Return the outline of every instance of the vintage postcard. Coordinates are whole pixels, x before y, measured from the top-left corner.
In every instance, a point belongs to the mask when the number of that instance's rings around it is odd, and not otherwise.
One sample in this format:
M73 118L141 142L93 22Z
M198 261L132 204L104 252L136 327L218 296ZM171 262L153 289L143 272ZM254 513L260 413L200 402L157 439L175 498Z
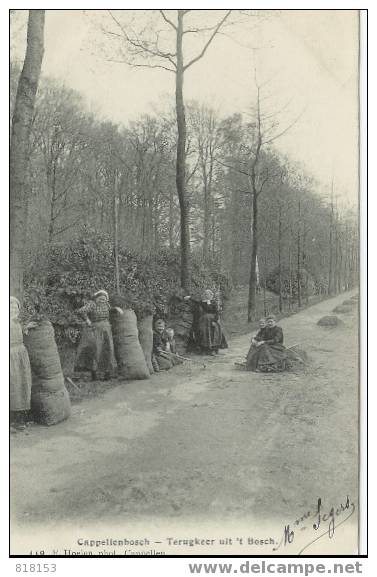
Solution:
M360 377L359 333L360 319L360 167L360 44L363 10L103 9L10 10L10 552L12 556L311 556L361 555L360 408L366 385Z

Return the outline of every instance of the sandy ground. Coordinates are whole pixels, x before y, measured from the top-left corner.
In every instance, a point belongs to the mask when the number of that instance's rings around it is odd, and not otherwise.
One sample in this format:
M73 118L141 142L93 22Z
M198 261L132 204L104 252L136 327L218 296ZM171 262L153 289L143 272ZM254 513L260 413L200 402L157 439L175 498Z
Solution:
M14 536L24 528L30 535L34 527L82 526L94 523L121 523L126 520L161 519L167 522L223 523L237 519L272 520L283 524L314 508L319 496L327 507L345 502L347 494L357 506L358 448L358 405L357 306L348 314L339 315L344 323L340 328L328 329L317 326L317 320L351 295L343 294L281 321L287 346L299 343L311 359L304 370L289 374L263 375L237 370L233 363L246 355L251 335L232 338L229 350L216 357L197 357L167 373L155 375L148 381L123 383L100 396L75 405L70 420L50 428L35 426L11 436L11 504Z

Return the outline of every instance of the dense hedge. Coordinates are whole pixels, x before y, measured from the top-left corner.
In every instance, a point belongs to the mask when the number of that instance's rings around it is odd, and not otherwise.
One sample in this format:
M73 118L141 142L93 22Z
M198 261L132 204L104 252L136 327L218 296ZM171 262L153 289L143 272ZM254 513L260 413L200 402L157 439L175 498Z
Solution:
M327 288L323 279L317 279L307 270L303 269L300 276L301 290L301 295L307 295L321 294L322 292L321 287ZM282 267L281 272L281 290L283 298L288 298L291 290L293 299L297 300L298 292L298 281L296 272L290 273L289 269L285 267ZM266 288L270 291L278 295L280 291L279 280L279 270L276 266L266 277Z
M67 329L77 326L80 322L74 311L81 306L97 289L105 288L114 299L115 291L113 242L109 236L87 229L69 244L58 244L50 246L45 258L32 266L25 277L24 315L29 318L38 315L47 316L54 325L58 336L67 335ZM168 316L169 303L175 298L184 296L180 284L180 258L178 250L162 249L155 253L143 256L130 252L124 247L120 247L119 252L120 277L122 304L133 309L140 317L153 311ZM215 263L204 263L198 255L193 254L192 263L192 291L197 294L204 288L211 288L220 293L224 301L229 295L231 286L229 277L220 273Z

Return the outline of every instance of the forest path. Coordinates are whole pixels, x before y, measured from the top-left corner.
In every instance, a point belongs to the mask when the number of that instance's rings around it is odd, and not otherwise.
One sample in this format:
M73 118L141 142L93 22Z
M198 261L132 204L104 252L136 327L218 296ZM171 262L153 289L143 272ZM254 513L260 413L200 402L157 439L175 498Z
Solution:
M277 374L257 374L237 370L233 363L245 356L249 346L250 334L233 338L229 349L216 357L198 357L168 372L154 375L150 380L120 384L99 397L74 405L70 420L50 428L31 426L26 433L11 435L12 524L30 532L33 527L53 528L65 524L81 527L95 524L126 523L131 520L160 519L165 521L216 520L220 523L235 519L274 520L282 524L312 508L319 496L327 506L345 501L347 494L357 504L358 448L358 420L357 303L350 314L339 315L344 323L340 328L328 329L317 326L317 320L353 294L344 293L280 321L287 346L297 343L307 352L310 362L302 372Z

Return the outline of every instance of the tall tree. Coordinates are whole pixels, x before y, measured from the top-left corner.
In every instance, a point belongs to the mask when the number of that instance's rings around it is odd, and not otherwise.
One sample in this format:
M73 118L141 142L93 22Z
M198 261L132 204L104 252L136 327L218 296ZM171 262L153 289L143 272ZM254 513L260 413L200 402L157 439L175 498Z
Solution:
M181 285L186 291L190 290L190 204L186 189L186 126L185 105L183 92L185 72L203 57L219 31L229 17L231 10L223 11L222 17L212 26L203 28L192 25L184 26L188 14L197 11L180 9L175 11L175 16L164 10L152 11L158 12L159 18L158 27L164 26L165 30L151 28L147 31L144 24L140 32L135 32L132 26L121 21L117 11L109 11L111 17L116 26L116 32L107 32L125 42L131 59L125 59L132 66L163 69L175 74L175 90L176 118L178 135L176 153L176 185L180 208L181 236ZM183 39L186 34L195 35L209 32L209 36L198 53L185 62L183 46ZM174 40L174 47L161 47L161 39L168 32L169 40Z
M18 85L12 120L10 154L10 273L11 293L22 300L23 294L23 283L24 253L27 212L27 189L26 184L28 165L28 148L32 121L44 50L44 32L45 10L29 10L27 33L27 42L25 58Z
M193 104L189 109L190 128L193 134L194 146L197 152L198 164L200 176L200 184L202 191L203 217L202 241L203 258L208 259L210 251L210 245L212 239L212 255L214 254L215 236L215 210L216 200L213 193L213 185L215 177L215 162L216 154L220 152L221 143L218 117L213 109L204 106L198 107Z
M329 234L329 260L328 283L328 293L330 296L333 292L334 277L333 254L333 248L334 226L334 199L333 195L334 191L334 185L332 179L331 188L331 209L330 213Z
M273 163L271 167L266 156L270 145L288 131L297 121L299 117L280 131L276 113L267 113L262 110L262 85L258 82L257 71L255 67L254 75L256 95L253 121L249 127L250 140L243 145L244 156L240 161L238 167L227 166L245 176L248 190L242 191L251 195L251 208L252 212L251 221L252 243L251 250L249 283L248 306L248 323L253 319L253 314L256 308L257 270L257 263L259 234L258 229L259 221L258 200L266 184L280 175L280 169Z

